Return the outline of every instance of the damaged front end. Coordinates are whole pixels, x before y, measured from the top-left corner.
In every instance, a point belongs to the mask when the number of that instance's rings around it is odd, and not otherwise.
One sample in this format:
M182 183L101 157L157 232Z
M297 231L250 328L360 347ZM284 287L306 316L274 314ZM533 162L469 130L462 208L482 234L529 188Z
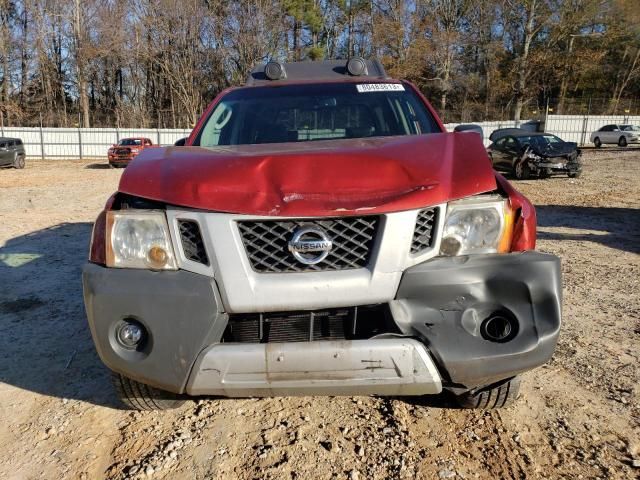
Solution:
M555 151L542 151L529 147L525 151L520 162L516 166L516 175L518 178L525 177L527 170L531 174L539 176L544 178L560 174L569 176L573 178L578 177L582 170L582 166L581 157L582 153L580 149L576 148L569 152L563 151L559 152Z

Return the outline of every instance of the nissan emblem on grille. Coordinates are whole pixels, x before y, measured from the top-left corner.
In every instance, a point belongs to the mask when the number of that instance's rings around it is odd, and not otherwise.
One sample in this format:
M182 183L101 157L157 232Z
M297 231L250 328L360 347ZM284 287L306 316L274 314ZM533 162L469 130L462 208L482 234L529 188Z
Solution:
M333 246L332 241L324 231L317 227L310 226L300 228L296 230L288 244L288 249L299 262L308 265L314 265L322 261L327 257Z

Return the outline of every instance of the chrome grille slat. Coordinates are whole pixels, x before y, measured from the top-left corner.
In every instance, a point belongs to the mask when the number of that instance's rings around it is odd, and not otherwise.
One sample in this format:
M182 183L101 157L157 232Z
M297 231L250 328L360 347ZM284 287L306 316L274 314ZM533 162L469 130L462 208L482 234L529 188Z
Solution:
M239 221L238 226L247 255L252 267L256 272L269 273L299 272L356 269L366 267L369 261L379 225L379 216L347 217L313 219ZM333 246L327 257L316 265L306 265L296 260L288 249L288 243L296 229L304 226L315 226L323 229L332 240Z
M437 222L437 207L425 209L418 212L410 251L413 254L419 253L424 250L433 246L434 236L434 228Z

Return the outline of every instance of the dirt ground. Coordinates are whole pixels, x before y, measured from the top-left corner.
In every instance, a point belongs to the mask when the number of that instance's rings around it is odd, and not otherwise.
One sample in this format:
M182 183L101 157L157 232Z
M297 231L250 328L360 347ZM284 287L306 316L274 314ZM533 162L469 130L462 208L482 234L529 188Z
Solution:
M496 412L454 410L447 398L407 399L403 398L343 397L253 399L234 400L207 399L189 403L177 411L140 413L123 410L116 403L107 372L94 351L82 305L80 271L87 254L91 224L110 193L115 190L122 172L86 162L70 161L29 162L25 171L0 170L0 452L0 479L240 478L326 479L413 478L515 478L627 479L640 477L640 151L605 150L585 153L585 171L580 179L557 178L514 182L536 204L539 218L539 250L561 256L564 276L564 323L557 352L549 364L525 375L522 396L516 405Z

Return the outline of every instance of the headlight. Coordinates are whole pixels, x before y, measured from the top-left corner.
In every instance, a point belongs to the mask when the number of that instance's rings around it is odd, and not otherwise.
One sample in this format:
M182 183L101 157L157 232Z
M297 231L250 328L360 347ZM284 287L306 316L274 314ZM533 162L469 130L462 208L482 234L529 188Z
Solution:
M499 196L479 196L448 203L447 213L444 225L440 251L441 255L449 256L508 252L510 248L513 225L513 215L508 201Z
M108 211L107 216L107 228L106 263L107 267L148 269L159 270L176 270L177 268L165 214L161 211L124 211Z

